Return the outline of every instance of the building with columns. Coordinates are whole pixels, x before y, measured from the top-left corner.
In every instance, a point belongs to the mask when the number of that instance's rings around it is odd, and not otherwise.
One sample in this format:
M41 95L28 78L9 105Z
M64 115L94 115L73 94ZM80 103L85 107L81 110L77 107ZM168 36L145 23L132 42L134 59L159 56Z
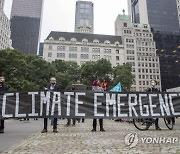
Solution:
M10 38L11 33L10 28L10 21L6 15L3 10L4 6L4 0L0 0L0 50L2 50L8 48L12 48L12 42Z
M159 58L156 54L156 45L154 40L153 39L153 34L149 25L148 24L132 23L131 20L131 16L125 15L126 14L122 15L118 15L116 20L115 23L115 32L116 36L121 36L124 49L125 63L130 63L132 67L132 73L134 76L134 82L132 88L133 91L146 91L150 84L150 79L154 79L158 81L158 88L161 89L161 78L160 73Z

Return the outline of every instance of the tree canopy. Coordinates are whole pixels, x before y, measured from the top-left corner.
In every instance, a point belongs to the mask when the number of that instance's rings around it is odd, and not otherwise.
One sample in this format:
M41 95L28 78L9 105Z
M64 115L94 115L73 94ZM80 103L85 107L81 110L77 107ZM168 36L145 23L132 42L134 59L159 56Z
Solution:
M39 57L38 56L28 55L16 50L7 49L0 51L0 75L4 76L6 80L6 84L10 90L14 91L19 90L42 90L49 82L50 77L56 77L58 84L62 90L69 88L71 84L75 83L79 81L85 85L90 88L90 84L92 80L106 80L110 81L112 87L120 81L122 84L124 90L129 91L131 86L133 78L131 72L131 68L128 64L120 65L116 66L118 67L113 68L110 62L104 59L101 59L95 62L89 61L80 66L75 62L69 61L69 62L61 60L56 60L50 63Z

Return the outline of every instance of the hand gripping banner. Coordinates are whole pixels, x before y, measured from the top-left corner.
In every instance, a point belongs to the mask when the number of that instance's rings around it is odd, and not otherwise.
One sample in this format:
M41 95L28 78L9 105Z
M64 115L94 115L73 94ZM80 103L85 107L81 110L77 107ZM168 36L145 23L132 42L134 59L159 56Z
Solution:
M7 118L33 118L35 117L40 118L47 117L70 118L132 118L136 118L169 117L180 117L180 93L175 92L171 93L166 92L162 93L124 93L116 93L84 91L69 91L61 92L39 91L35 91L33 92L16 92L0 93L0 119Z

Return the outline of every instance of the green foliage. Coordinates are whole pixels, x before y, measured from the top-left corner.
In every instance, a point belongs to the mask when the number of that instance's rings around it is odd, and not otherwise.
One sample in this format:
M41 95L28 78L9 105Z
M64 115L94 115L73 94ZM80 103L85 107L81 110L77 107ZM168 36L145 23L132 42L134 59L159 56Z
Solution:
M86 86L90 88L90 85L91 81L95 79L95 80L99 79L100 80L110 80L110 78L112 71L112 67L110 62L104 59L101 59L95 62L89 61L83 64L80 69L81 77L81 79L82 83L86 85Z
M133 82L133 75L131 73L131 66L128 64L122 64L124 65L119 65L114 68L113 74L114 78L113 83L112 85L114 86L119 82L121 82L123 91L129 91L131 86Z
M92 80L93 79L106 80L110 80L113 85L120 81L121 81L124 89L129 90L132 83L132 79L131 68L129 65L125 64L122 66L118 66L112 69L111 63L104 59L99 60L95 62L90 61L85 63L80 67L76 62L68 62L61 60L56 60L50 63L39 57L38 56L26 55L16 50L7 49L0 51L0 75L4 76L6 80L6 84L10 90L14 91L19 90L41 90L46 87L49 82L50 77L56 77L58 85L59 85L61 90L67 89L72 83L76 83L78 80L82 83L89 87Z

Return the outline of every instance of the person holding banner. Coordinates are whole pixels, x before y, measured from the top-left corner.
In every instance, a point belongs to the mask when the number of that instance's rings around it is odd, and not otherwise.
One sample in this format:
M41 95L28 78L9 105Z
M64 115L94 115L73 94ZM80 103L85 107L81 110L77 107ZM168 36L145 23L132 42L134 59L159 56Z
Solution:
M55 77L51 77L50 79L50 83L47 87L47 88L44 89L47 90L48 90L52 92L55 91L59 91L59 87L56 83L56 78ZM59 132L57 130L57 118L53 118L50 120L53 120L52 125L53 123L53 132L55 133ZM47 131L48 118L44 118L44 129L40 132L42 133L46 133Z
M94 86L92 90L95 92L105 91L102 89L104 88L100 86L100 81L98 80ZM103 119L99 119L100 130L101 132L105 132L105 129L103 127ZM90 131L95 132L96 131L97 123L97 119L93 119L93 129Z
M8 91L8 88L4 85L5 79L4 77L0 77L0 92L3 92ZM4 133L4 119L1 119L0 122L0 133Z
M157 81L153 79L150 81L151 87L148 88L147 92L158 92L160 91L156 88L157 82ZM159 118L156 118L155 122L155 126L156 130L161 130L161 128L159 126ZM147 125L148 129L150 126L151 125Z

